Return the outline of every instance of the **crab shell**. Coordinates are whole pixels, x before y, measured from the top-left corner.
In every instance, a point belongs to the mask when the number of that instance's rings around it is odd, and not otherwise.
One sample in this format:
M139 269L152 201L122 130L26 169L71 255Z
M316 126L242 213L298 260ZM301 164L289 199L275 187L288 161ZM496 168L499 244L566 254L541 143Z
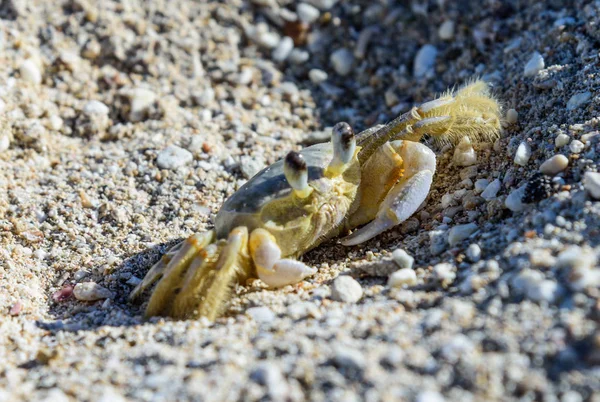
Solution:
M324 241L338 235L343 227L344 219L358 208L356 200L357 190L360 183L360 165L355 155L344 173L336 177L327 177L326 169L333 156L333 145L329 142L308 147L299 152L305 160L308 170L308 185L314 189L312 194L305 199L293 198L293 190L284 176L284 161L280 160L262 170L246 183L227 200L218 213L215 222L215 227L218 238L226 238L232 229L241 226L247 227L249 232L259 228L267 229L275 238L284 256L295 256L315 247Z

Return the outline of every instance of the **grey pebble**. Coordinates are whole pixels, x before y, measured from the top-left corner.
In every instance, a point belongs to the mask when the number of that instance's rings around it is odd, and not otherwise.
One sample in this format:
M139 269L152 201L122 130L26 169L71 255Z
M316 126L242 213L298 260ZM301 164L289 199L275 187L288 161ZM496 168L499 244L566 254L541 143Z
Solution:
M331 296L333 300L349 303L356 303L361 299L363 295L363 291L361 286L355 279L350 276L342 275L335 279L333 283L331 288L332 292Z
M174 170L182 167L186 165L192 161L193 157L192 153L187 150L174 145L170 145L159 153L156 160L157 166L162 169Z

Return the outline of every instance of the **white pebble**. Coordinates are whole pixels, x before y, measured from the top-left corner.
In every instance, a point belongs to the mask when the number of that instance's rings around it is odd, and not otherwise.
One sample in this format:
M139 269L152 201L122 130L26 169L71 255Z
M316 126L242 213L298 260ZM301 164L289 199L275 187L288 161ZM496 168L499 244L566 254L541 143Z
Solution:
M526 208L526 204L524 204L522 200L525 194L526 185L524 185L519 188L514 190L506 197L505 202L505 206L510 210L514 212L520 212Z
M317 20L320 15L320 11L315 7L309 4L305 3L299 3L296 9L299 20L305 23L310 24Z
M477 262L480 260L481 256L481 249L479 245L475 243L471 244L470 244L466 251L466 257L472 262Z
M57 115L51 115L49 118L49 128L53 130L57 131L61 129L63 125L63 121L61 117Z
M539 169L541 173L548 175L555 175L562 171L566 169L568 165L568 158L561 154L559 154L554 156L543 162Z
M250 316L252 319L258 323L267 323L272 321L275 319L275 315L273 311L268 308L269 307L254 307L246 309L246 314Z
M415 259L404 250L399 248L399 249L394 250L392 254L392 258L395 263L401 268L412 268Z
M157 100L157 95L152 91L148 89L144 88L137 88L129 93L130 105L129 120L133 122L137 122L143 120L148 110L153 104Z
M540 70L544 69L545 65L543 57L539 52L534 52L527 63L524 68L524 77L532 77L537 75Z
M591 197L595 199L600 200L600 173L596 172L586 172L583 179L583 183L585 190L589 193Z
M413 286L417 284L417 278L416 274L414 270L409 268L404 268L395 272L389 277L388 282L388 286L394 288L399 288L405 286Z
M308 2L316 7L321 10L327 10L333 7L338 1L339 0L308 0Z
M181 167L189 163L193 160L193 155L188 151L184 149L174 145L170 145L159 153L156 160L158 168L164 169L168 169L173 170Z
M518 112L514 109L509 109L506 114L506 121L510 124L515 124L518 120Z
M521 166L526 166L529 161L532 152L531 147L527 142L521 142L516 152L514 160L514 163Z
M433 272L436 278L440 282L445 285L450 284L454 281L456 277L455 268L452 264L444 262L437 264L433 267Z
M454 37L455 25L454 21L450 20L445 20L441 25L438 30L438 35L440 39L445 40L450 40Z
M527 291L526 296L531 300L539 302L543 301L548 303L552 303L560 296L561 290L559 286L555 281L549 280L542 280L542 281L531 284Z
M332 285L332 299L335 300L350 303L355 303L359 301L363 295L363 291L361 285L352 277L347 275L343 275L335 279Z
M578 140L573 140L569 145L571 152L577 154L582 152L585 146L584 143Z
M307 51L296 48L294 48L291 52L287 59L290 63L298 65L306 62L309 60L310 56L309 52Z
M431 72L433 72L437 55L437 51L436 47L430 44L426 44L420 48L415 57L413 65L413 74L415 78L421 78L425 76Z
M487 200L489 200L494 199L501 188L501 183L499 179L495 179L495 180L491 182L481 194L481 197Z
M439 393L435 391L427 390L419 393L416 398L414 402L445 402L445 398Z
M482 193L487 187L489 185L489 181L486 179L479 179L475 181L474 187L475 193L478 194Z
M460 142L455 149L453 157L453 161L455 165L464 167L473 165L477 163L477 155L473 147L469 138L465 136Z
M42 80L42 75L36 63L32 59L28 59L23 61L20 66L20 70L21 78L28 82L35 84L40 84Z
M351 51L345 48L341 48L333 52L330 57L330 62L332 66L336 73L342 76L348 75L352 71L354 62L354 57Z
M0 153L5 151L9 149L10 145L10 138L9 136L5 134L6 135L0 135Z
M570 137L567 135L563 133L560 134L555 137L555 146L558 148L562 147L568 144L570 140Z
M309 78L314 84L318 84L327 80L328 76L328 75L325 71L318 69L311 69L308 74Z
M105 104L99 101L95 100L91 100L86 103L83 108L83 112L87 115L108 115L110 110L109 109Z
M566 107L568 111L574 110L578 108L588 102L591 98L591 94L589 91L585 91L587 92L578 93L572 96L567 103Z
M109 298L112 298L112 292L94 282L83 282L75 285L73 290L73 294L76 299L83 301L92 301Z
M473 223L468 223L470 224L457 225L451 228L448 235L448 242L450 246L454 246L466 239L478 229L477 224Z
M272 59L276 62L282 62L286 60L290 54L294 47L294 43L292 38L287 36L282 38L277 47L273 50L272 55Z

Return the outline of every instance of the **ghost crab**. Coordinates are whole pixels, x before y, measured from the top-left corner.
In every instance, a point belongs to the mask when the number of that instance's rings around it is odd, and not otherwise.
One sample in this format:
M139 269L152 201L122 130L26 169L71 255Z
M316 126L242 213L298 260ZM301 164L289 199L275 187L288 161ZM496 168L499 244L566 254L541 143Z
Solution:
M146 316L164 315L177 318L204 317L214 320L223 310L232 284L253 277L258 277L269 286L275 288L300 282L317 271L295 258L325 241L363 225L339 242L347 246L360 244L401 223L417 211L428 195L436 167L435 153L419 141L426 134L437 141L455 142L464 137L490 139L498 134L500 127L500 107L483 81L475 81L454 92L450 91L436 99L416 107L387 124L374 127L355 135L348 123L339 123L333 128L331 142L306 148L299 152L291 152L283 159L262 170L228 199L217 214L214 229L193 235L170 250L152 267L143 280L132 292L130 298L136 299L157 280L146 310Z

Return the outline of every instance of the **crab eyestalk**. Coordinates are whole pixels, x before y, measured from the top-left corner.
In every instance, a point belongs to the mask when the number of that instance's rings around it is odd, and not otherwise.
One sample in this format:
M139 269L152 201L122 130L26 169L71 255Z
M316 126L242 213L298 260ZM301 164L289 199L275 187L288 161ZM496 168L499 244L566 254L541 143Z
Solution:
M335 125L332 130L333 158L327 168L327 173L333 176L341 175L345 171L356 151L356 139L353 128L347 123L342 122Z
M286 155L284 163L284 174L286 179L292 188L293 188L294 194L300 198L306 198L312 193L313 189L308 184L308 169L305 161L301 154L291 151Z

